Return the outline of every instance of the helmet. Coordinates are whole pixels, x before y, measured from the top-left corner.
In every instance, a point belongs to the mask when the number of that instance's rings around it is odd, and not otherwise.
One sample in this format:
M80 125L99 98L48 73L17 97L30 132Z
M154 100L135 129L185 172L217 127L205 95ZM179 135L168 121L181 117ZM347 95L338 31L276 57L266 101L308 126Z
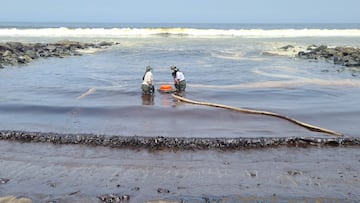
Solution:
M147 66L146 69L146 71L149 71L153 69L149 66Z

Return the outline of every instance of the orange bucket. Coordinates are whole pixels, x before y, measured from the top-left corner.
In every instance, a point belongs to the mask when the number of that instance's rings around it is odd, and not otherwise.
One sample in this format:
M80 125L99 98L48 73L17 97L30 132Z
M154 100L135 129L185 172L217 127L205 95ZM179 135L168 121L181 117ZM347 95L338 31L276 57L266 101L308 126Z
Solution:
M171 91L172 90L172 86L170 85L161 85L160 88L161 91Z

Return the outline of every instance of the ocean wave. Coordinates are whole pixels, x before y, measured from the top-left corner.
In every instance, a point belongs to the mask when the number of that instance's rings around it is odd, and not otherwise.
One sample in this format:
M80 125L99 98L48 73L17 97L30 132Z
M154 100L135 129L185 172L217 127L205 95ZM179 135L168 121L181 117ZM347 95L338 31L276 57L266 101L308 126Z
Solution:
M254 38L276 38L309 37L360 37L360 29L273 29L269 30L263 29L207 29L185 28L73 28L61 27L59 28L38 28L34 29L4 28L0 28L0 37L59 37L90 38L110 38L133 37L168 37L172 36L189 37L231 37Z

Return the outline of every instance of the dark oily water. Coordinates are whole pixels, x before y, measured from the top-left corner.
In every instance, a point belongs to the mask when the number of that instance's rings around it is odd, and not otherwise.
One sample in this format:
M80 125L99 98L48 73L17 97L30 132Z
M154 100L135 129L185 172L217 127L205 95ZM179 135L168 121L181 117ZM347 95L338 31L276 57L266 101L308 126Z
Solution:
M314 40L295 39L284 42L276 39L215 38L211 39L171 37L155 37L150 42L148 38L122 38L120 44L103 51L73 57L40 59L23 66L10 67L0 70L0 95L0 128L6 130L19 130L66 133L98 133L112 135L118 135L208 137L259 137L296 136L324 136L323 134L311 132L283 120L271 117L243 114L226 110L180 103L167 94L156 93L153 98L142 97L140 87L146 65L153 66L156 89L162 84L172 84L169 65L177 65L185 74L188 84L185 97L195 100L222 104L239 107L269 111L285 115L315 125L342 133L349 136L359 136L357 125L360 113L357 103L359 101L360 81L356 71L337 66L320 60L316 62L289 57L263 55L265 51L284 44L310 43Z

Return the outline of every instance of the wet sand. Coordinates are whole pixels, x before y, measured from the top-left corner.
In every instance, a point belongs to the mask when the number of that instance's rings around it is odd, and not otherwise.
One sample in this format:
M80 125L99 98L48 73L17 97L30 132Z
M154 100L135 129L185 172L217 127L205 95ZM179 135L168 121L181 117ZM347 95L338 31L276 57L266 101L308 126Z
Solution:
M227 151L219 150L162 150L132 149L79 145L57 145L46 143L24 143L1 140L0 145L0 162L1 166L0 177L3 181L0 185L0 197L11 195L29 198L34 202L101 202L98 197L109 194L128 195L131 199L125 202L156 202L162 200L169 202L308 202L355 202L360 201L360 151L358 146L346 147L320 147L316 146L300 147L285 147L231 150Z

